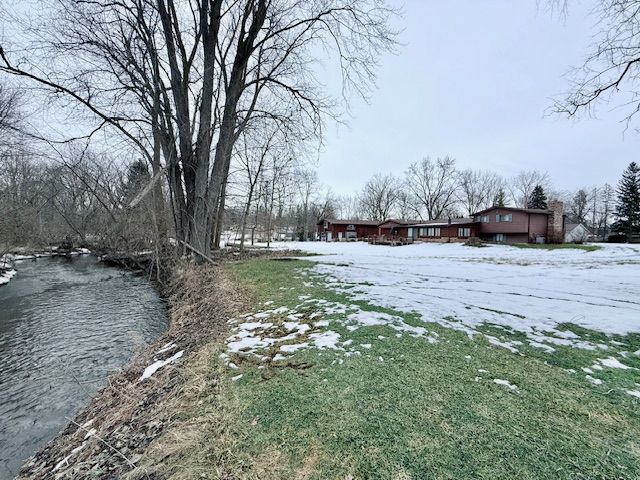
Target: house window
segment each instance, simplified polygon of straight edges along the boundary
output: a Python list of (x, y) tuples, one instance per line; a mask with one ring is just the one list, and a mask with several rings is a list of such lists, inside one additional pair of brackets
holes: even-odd
[(494, 239), (495, 242), (503, 243), (506, 242), (506, 235), (504, 234), (498, 233), (500, 234), (495, 234)]
[(498, 214), (496, 216), (496, 222), (512, 222), (512, 214), (506, 214), (502, 215)]
[(418, 231), (418, 235), (421, 237), (440, 237), (441, 233), (441, 231), (439, 227), (420, 227)]
[(471, 229), (466, 227), (462, 227), (458, 229), (458, 236), (459, 238), (463, 238), (470, 237), (471, 235)]
[(481, 215), (483, 216), (479, 216), (477, 221), (481, 222), (482, 223), (489, 223), (490, 219), (489, 215)]

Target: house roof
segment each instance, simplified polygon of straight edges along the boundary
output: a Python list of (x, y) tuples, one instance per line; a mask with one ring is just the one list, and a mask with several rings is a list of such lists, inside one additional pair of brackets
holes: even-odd
[(435, 226), (461, 225), (462, 225), (479, 223), (470, 217), (461, 217), (463, 218), (440, 219), (436, 219), (427, 221), (422, 221), (411, 225), (416, 227)]
[(486, 213), (495, 210), (501, 210), (521, 212), (533, 214), (552, 214), (553, 212), (547, 209), (532, 209), (524, 208), (506, 207), (502, 207), (494, 206), (474, 213), (474, 216)]
[(394, 224), (403, 226), (410, 225), (411, 225), (417, 222), (420, 222), (420, 220), (414, 220), (394, 219), (385, 219), (384, 221), (379, 223), (378, 225), (381, 226), (387, 224)]
[(326, 222), (331, 224), (340, 225), (353, 225), (374, 226), (378, 226), (379, 222), (375, 221), (364, 220), (352, 219), (332, 219), (326, 218), (328, 219), (323, 219), (317, 222), (318, 225), (322, 224)]
[(565, 226), (565, 231), (567, 234), (571, 232), (578, 227), (582, 226), (586, 231), (590, 232), (590, 229), (583, 224), (581, 223), (567, 223)]

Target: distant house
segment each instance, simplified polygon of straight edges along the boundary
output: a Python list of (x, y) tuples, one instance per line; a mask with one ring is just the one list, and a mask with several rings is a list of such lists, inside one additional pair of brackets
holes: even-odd
[(318, 240), (327, 241), (354, 240), (361, 239), (365, 239), (372, 235), (378, 234), (378, 226), (379, 222), (375, 221), (358, 220), (322, 219), (317, 223), (317, 232)]
[(474, 214), (475, 221), (479, 223), (479, 237), (484, 240), (505, 243), (562, 243), (565, 238), (565, 219), (562, 202), (550, 202), (548, 210), (504, 207), (492, 207)]
[(565, 243), (581, 243), (587, 240), (591, 233), (589, 229), (582, 223), (576, 224), (566, 224), (565, 229), (565, 237), (564, 239)]
[(328, 241), (365, 239), (372, 236), (400, 237), (410, 241), (415, 240), (439, 242), (464, 241), (471, 237), (477, 237), (487, 241), (502, 243), (561, 243), (565, 241), (576, 241), (565, 239), (565, 219), (562, 202), (549, 202), (549, 209), (531, 209), (504, 207), (493, 207), (475, 213), (473, 217), (439, 219), (427, 221), (391, 219), (380, 222), (372, 221), (325, 219), (318, 222), (318, 239)]
[(412, 225), (420, 220), (409, 220), (389, 219), (378, 224), (378, 230), (376, 233), (380, 235), (389, 235), (409, 238), (413, 236), (409, 232)]
[(479, 237), (479, 224), (472, 218), (449, 218), (447, 219), (439, 219), (414, 223), (408, 229), (408, 236), (414, 239), (419, 239), (425, 241), (443, 241), (447, 242), (456, 241), (463, 241), (471, 237)]

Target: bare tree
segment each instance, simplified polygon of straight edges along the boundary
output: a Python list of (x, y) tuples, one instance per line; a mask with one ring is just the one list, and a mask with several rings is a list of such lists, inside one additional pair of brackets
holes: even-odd
[(318, 190), (318, 179), (316, 171), (306, 168), (299, 168), (294, 173), (294, 181), (295, 181), (302, 208), (302, 241), (306, 241), (309, 240), (310, 222), (310, 212), (312, 197)]
[(9, 145), (9, 137), (15, 133), (19, 124), (19, 115), (18, 111), (20, 96), (16, 90), (11, 90), (5, 85), (0, 82), (0, 148), (5, 147)]
[(593, 200), (592, 195), (589, 194), (586, 188), (581, 188), (574, 193), (568, 206), (569, 214), (573, 222), (578, 223), (586, 223), (587, 217), (592, 211), (592, 206)]
[(186, 1), (177, 6), (171, 0), (133, 0), (129, 2), (59, 0), (53, 4), (60, 29), (49, 36), (46, 28), (35, 30), (34, 40), (58, 61), (48, 62), (31, 56), (23, 62), (14, 61), (14, 52), (0, 46), (0, 70), (36, 83), (51, 92), (81, 106), (98, 125), (87, 137), (106, 126), (139, 150), (154, 168), (154, 178), (166, 171), (178, 239), (189, 243), (194, 251), (206, 254), (218, 242), (231, 163), (238, 137), (256, 117), (298, 123), (308, 138), (320, 135), (323, 119), (336, 114), (339, 101), (327, 95), (312, 66), (319, 51), (331, 51), (339, 61), (343, 83), (343, 98), (353, 92), (365, 96), (373, 80), (378, 55), (395, 47), (395, 34), (388, 26), (388, 17), (396, 13), (381, 0), (325, 0), (318, 2), (295, 0)]
[[(640, 75), (640, 3), (636, 0), (597, 0), (592, 14), (596, 19), (597, 32), (594, 36), (594, 40), (582, 65), (572, 70), (570, 76), (571, 80), (569, 92), (555, 102), (555, 112), (571, 117), (584, 113), (594, 113), (599, 104), (611, 102), (616, 96), (620, 98), (621, 104), (627, 108), (624, 118), (628, 126), (640, 107), (640, 91), (637, 86)], [(565, 0), (551, 0), (552, 5), (565, 10), (569, 2)]]
[(532, 192), (537, 185), (541, 185), (546, 191), (550, 191), (549, 184), (550, 183), (548, 173), (544, 172), (542, 173), (537, 170), (524, 171), (524, 169), (509, 181), (508, 186), (515, 206), (522, 208), (527, 208)]
[(492, 172), (480, 170), (472, 170), (468, 169), (460, 172), (460, 201), (469, 216), (493, 205), (495, 199), (503, 185), (503, 181), (500, 176)]
[(455, 165), (455, 159), (446, 156), (432, 160), (429, 156), (418, 162), (412, 163), (406, 173), (406, 185), (413, 196), (420, 212), (424, 212), (429, 220), (440, 218), (446, 212), (451, 211), (457, 200), (456, 194), (460, 181), (459, 174)]
[(336, 198), (335, 205), (335, 213), (338, 218), (347, 219), (359, 219), (363, 216), (361, 203), (357, 195), (340, 195)]
[(396, 178), (391, 175), (387, 175), (375, 174), (364, 186), (359, 196), (359, 202), (363, 212), (366, 217), (372, 220), (382, 221), (390, 217), (396, 206), (400, 185)]

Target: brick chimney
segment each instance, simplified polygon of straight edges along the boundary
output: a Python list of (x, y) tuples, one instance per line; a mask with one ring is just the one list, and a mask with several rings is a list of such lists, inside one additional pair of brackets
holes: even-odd
[(563, 209), (564, 205), (562, 201), (555, 201), (550, 201), (548, 206), (551, 213), (548, 217), (547, 238), (547, 243), (564, 243), (564, 216)]

